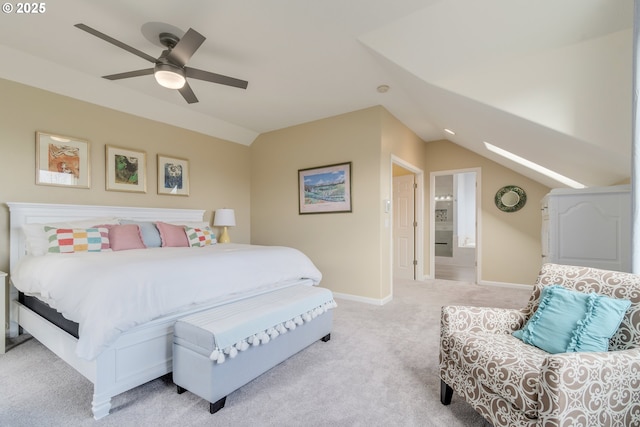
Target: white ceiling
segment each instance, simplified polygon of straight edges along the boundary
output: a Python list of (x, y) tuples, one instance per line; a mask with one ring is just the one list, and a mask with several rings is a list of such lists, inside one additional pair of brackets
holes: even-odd
[[(427, 142), (445, 138), (514, 169), (552, 188), (562, 185), (492, 154), (482, 146), (485, 140), (589, 186), (614, 184), (630, 177), (633, 0), (245, 0), (241, 1), (207, 0), (58, 0), (44, 3), (47, 10), (41, 14), (3, 13), (0, 29), (0, 77), (247, 145), (261, 133), (381, 104)], [(187, 65), (250, 81), (247, 91), (191, 79), (190, 84), (200, 101), (189, 106), (177, 92), (158, 86), (151, 75), (110, 82), (99, 76), (151, 67), (147, 61), (73, 27), (81, 22), (157, 58), (163, 48), (147, 33), (175, 27), (185, 32), (190, 26), (208, 38)], [(392, 88), (382, 95), (375, 90), (382, 83)], [(444, 127), (457, 131), (454, 137), (443, 132)]]

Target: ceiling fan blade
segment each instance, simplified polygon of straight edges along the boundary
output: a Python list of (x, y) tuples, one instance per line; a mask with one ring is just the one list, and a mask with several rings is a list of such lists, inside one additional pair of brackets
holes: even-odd
[(192, 68), (185, 67), (186, 77), (192, 78), (225, 85), (239, 88), (246, 89), (248, 85), (248, 81), (246, 81), (223, 75), (201, 70)]
[(114, 45), (121, 48), (150, 62), (155, 63), (157, 59), (141, 51), (123, 43), (82, 23), (78, 23), (74, 26), (89, 33)]
[(116, 80), (128, 78), (141, 76), (150, 75), (154, 73), (154, 68), (149, 68), (151, 69), (146, 69), (126, 72), (104, 76), (103, 78), (111, 80)]
[(189, 104), (196, 103), (199, 101), (191, 88), (187, 82), (185, 82), (184, 86), (178, 90), (180, 93)]
[(176, 45), (176, 46), (172, 48), (167, 56), (167, 59), (174, 64), (183, 67), (195, 52), (202, 44), (207, 39), (196, 31), (190, 28), (189, 29)]

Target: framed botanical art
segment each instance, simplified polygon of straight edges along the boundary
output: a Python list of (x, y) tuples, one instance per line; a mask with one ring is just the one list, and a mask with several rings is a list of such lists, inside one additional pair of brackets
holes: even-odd
[(298, 170), (299, 196), (299, 214), (331, 213), (346, 212), (352, 212), (351, 183), (351, 162), (331, 165)]
[(146, 170), (146, 152), (107, 145), (105, 148), (106, 160), (106, 190), (131, 192), (146, 193), (147, 189)]
[(158, 160), (158, 194), (189, 196), (189, 160), (158, 154), (157, 158)]
[(88, 141), (72, 137), (58, 135), (41, 132), (36, 132), (36, 184), (89, 189), (90, 185), (90, 149)]

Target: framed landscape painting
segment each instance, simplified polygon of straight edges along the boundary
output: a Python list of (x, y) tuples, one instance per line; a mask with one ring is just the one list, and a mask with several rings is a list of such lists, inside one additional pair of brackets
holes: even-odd
[(164, 155), (158, 154), (158, 194), (189, 196), (189, 161), (185, 159), (170, 157)]
[(346, 212), (352, 212), (351, 181), (351, 162), (298, 170), (299, 196), (299, 214), (333, 213)]
[(147, 188), (146, 185), (146, 152), (137, 151), (108, 145), (105, 147), (106, 167), (106, 190), (111, 191), (120, 191), (145, 193)]

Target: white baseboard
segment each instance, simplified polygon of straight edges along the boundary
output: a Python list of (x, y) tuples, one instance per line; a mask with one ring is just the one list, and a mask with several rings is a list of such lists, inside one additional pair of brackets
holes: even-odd
[[(393, 299), (391, 295), (388, 296), (382, 299), (378, 299), (336, 292), (333, 292), (334, 298), (348, 300), (370, 304), (380, 306), (384, 305)], [(514, 283), (485, 281), (480, 281), (477, 285), (521, 289), (532, 289), (533, 285), (518, 284)], [(432, 279), (428, 275), (424, 276), (425, 280)]]
[[(476, 284), (483, 286), (490, 286), (507, 288), (528, 289), (532, 289), (534, 285), (523, 284), (504, 282), (500, 282), (481, 280)], [(423, 276), (423, 281), (431, 280), (435, 280), (432, 275), (428, 274)]]
[(504, 282), (499, 282), (480, 280), (477, 285), (488, 286), (501, 287), (506, 288), (529, 289), (533, 289), (533, 285), (521, 284), (512, 283)]
[(382, 299), (378, 299), (359, 296), (348, 294), (333, 292), (335, 298), (348, 300), (381, 306), (384, 305), (392, 300), (392, 296), (390, 295)]

